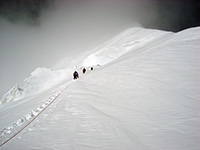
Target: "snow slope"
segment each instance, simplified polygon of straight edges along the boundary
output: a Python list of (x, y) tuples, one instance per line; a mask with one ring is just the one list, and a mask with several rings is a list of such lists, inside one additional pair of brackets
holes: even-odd
[[(199, 80), (200, 70), (199, 66), (200, 62), (199, 43), (200, 39), (199, 28), (192, 28), (178, 33), (174, 33), (138, 28), (133, 28), (124, 32), (103, 45), (95, 49), (93, 53), (85, 58), (81, 63), (75, 65), (87, 67), (99, 64), (102, 66), (91, 71), (88, 69), (85, 75), (81, 75), (78, 80), (72, 81), (67, 78), (65, 81), (31, 97), (12, 102), (5, 105), (0, 105), (0, 145), (4, 142), (30, 122), (31, 122), (27, 127), (9, 141), (0, 147), (2, 150), (6, 149), (18, 149), (25, 150), (29, 149), (90, 150), (155, 150), (199, 150), (200, 144), (200, 88), (200, 84)], [(37, 116), (32, 122), (30, 121)]]
[(0, 101), (0, 104), (3, 105), (3, 104), (11, 102), (15, 100), (19, 99), (22, 94), (22, 89), (20, 89), (18, 84), (15, 85), (4, 95)]
[(0, 101), (0, 103), (1, 105), (14, 101), (28, 97), (42, 92), (57, 84), (58, 84), (67, 78), (67, 73), (69, 73), (69, 70), (57, 70), (55, 71), (50, 69), (44, 68), (40, 68), (40, 67), (36, 69), (31, 73), (30, 77), (29, 77), (24, 80), (22, 88), (19, 88), (18, 84), (17, 84), (12, 88), (4, 95)]

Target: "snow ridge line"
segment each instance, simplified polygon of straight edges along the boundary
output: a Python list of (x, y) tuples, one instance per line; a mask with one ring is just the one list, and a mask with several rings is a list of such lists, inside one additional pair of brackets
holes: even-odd
[[(6, 130), (9, 129), (13, 130), (16, 126), (16, 128), (21, 126), (24, 122), (26, 120), (30, 121), (21, 129), (9, 138), (6, 140), (1, 144), (0, 143), (0, 147), (4, 145), (16, 136), (32, 123), (36, 118), (50, 106), (63, 92), (66, 88), (65, 86), (64, 90), (63, 88), (59, 93), (53, 94), (53, 98), (51, 101), (51, 98), (49, 98), (50, 100), (44, 103), (44, 104), (37, 108), (37, 110), (42, 108), (43, 105), (45, 107), (39, 112), (33, 110), (32, 113), (30, 113), (24, 117), (20, 119), (17, 120), (12, 127), (8, 127), (7, 129), (2, 129), (4, 130), (0, 131), (1, 135), (0, 133), (0, 137), (1, 141), (4, 139), (1, 139), (2, 138), (4, 134), (12, 134), (12, 131)], [(32, 116), (33, 117), (31, 121), (28, 120), (31, 119)], [(5, 130), (8, 132), (4, 133), (4, 131)], [(34, 115), (35, 113), (35, 117)], [(45, 105), (46, 104), (48, 105)]]

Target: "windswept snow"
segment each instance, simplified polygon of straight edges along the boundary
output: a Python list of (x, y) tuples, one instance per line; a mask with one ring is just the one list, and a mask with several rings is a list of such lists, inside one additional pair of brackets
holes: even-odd
[(0, 135), (1, 145), (5, 144), (6, 143), (14, 137), (19, 133), (25, 128), (31, 124), (39, 115), (51, 105), (61, 93), (65, 90), (67, 85), (63, 85), (65, 86), (62, 86), (58, 89), (46, 100), (39, 106), (35, 109), (34, 109), (30, 112), (25, 115), (16, 121), (11, 125), (9, 127), (5, 128), (0, 131)]
[(89, 55), (83, 62), (82, 66), (86, 67), (98, 65), (104, 65), (116, 59), (130, 50), (135, 51), (141, 48), (145, 49), (146, 45), (148, 48), (152, 46), (156, 46), (161, 42), (166, 41), (169, 36), (170, 38), (173, 33), (171, 32), (167, 32), (156, 30), (145, 29), (139, 28), (131, 28), (122, 33), (115, 37), (111, 40), (103, 45), (95, 49), (97, 51), (96, 52)]
[[(83, 59), (82, 63), (76, 65), (87, 67), (99, 64), (102, 67), (96, 68), (92, 71), (87, 69), (86, 75), (81, 75), (79, 79), (74, 81), (66, 80), (57, 85), (46, 82), (48, 86), (55, 86), (43, 91), (32, 97), (26, 98), (4, 105), (0, 105), (0, 122), (1, 144), (31, 121), (38, 113), (43, 112), (33, 122), (11, 140), (0, 148), (3, 149), (18, 149), (25, 150), (29, 149), (90, 150), (177, 150), (199, 150), (200, 144), (200, 107), (200, 84), (199, 80), (200, 74), (200, 70), (199, 66), (200, 62), (199, 43), (200, 39), (199, 28), (193, 28), (177, 33), (168, 32), (138, 28), (134, 28), (125, 31), (108, 42), (94, 50), (94, 52)], [(59, 94), (60, 94), (54, 102), (50, 101)], [(50, 103), (52, 104), (45, 110), (43, 109)], [(17, 128), (12, 127), (17, 123)]]

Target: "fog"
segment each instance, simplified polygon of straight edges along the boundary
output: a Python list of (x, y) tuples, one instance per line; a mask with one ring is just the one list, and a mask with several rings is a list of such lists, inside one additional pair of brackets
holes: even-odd
[[(50, 3), (47, 8), (39, 7), (41, 5), (35, 4), (31, 15), (25, 15), (29, 9), (24, 9), (23, 11), (19, 11), (19, 15), (16, 15), (18, 10), (7, 12), (7, 10), (12, 9), (17, 4), (11, 5), (2, 5), (3, 10), (0, 19), (0, 86), (0, 97), (2, 97), (13, 85), (17, 83), (21, 84), (25, 78), (29, 76), (32, 71), (38, 67), (44, 67), (51, 68), (60, 61), (64, 59), (70, 61), (79, 53), (92, 49), (102, 44), (124, 30), (131, 27), (140, 26), (170, 30), (176, 29), (167, 22), (167, 18), (163, 24), (163, 19), (159, 22), (161, 8), (156, 0), (144, 1), (145, 0), (133, 1), (128, 0), (126, 1), (114, 0), (102, 1), (63, 1), (51, 1), (45, 0), (44, 3)], [(37, 5), (40, 11), (37, 11)], [(167, 26), (172, 28), (163, 28)], [(25, 8), (28, 6), (23, 6), (21, 7)], [(33, 6), (29, 4), (28, 7)]]

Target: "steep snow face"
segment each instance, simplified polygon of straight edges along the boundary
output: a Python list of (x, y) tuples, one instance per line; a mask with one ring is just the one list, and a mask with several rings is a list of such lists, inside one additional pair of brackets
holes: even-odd
[(102, 65), (101, 66), (113, 61), (114, 60), (126, 53), (130, 50), (135, 51), (140, 49), (144, 49), (145, 47), (149, 48), (153, 46), (157, 46), (161, 42), (165, 41), (173, 35), (173, 33), (171, 32), (166, 32), (157, 30), (153, 30), (140, 28), (131, 28), (122, 33), (115, 37), (113, 39), (99, 47), (95, 49), (97, 51), (96, 52), (91, 54), (83, 61), (82, 66), (87, 67), (91, 66)]
[[(109, 45), (109, 42), (98, 48), (92, 55), (101, 62), (105, 63), (104, 65), (91, 71), (89, 70), (77, 80), (68, 82), (64, 87), (59, 85), (52, 89), (43, 92), (36, 96), (0, 106), (0, 114), (1, 118), (0, 125), (0, 144), (10, 138), (15, 133), (21, 130), (37, 113), (42, 112), (40, 116), (21, 132), (10, 141), (1, 147), (2, 150), (7, 149), (49, 149), (92, 150), (134, 150), (184, 150), (198, 150), (200, 146), (200, 131), (199, 127), (200, 123), (200, 84), (199, 80), (200, 70), (199, 66), (200, 62), (199, 43), (200, 39), (199, 28), (190, 29), (177, 33), (171, 33), (138, 28), (128, 30), (110, 41), (112, 46), (115, 47), (116, 38), (123, 39), (129, 42), (122, 43), (117, 46), (127, 44), (129, 48), (124, 51), (119, 52), (118, 56), (114, 55), (116, 51), (111, 48), (103, 48)], [(54, 102), (43, 113), (41, 109), (44, 108), (59, 94), (60, 94)], [(83, 62), (88, 60), (88, 67), (97, 63), (92, 63), (93, 59), (87, 57)], [(111, 61), (106, 61), (107, 54), (116, 58)], [(137, 40), (136, 35), (140, 39), (146, 39), (137, 44), (133, 41)], [(153, 36), (150, 42), (146, 36), (151, 37), (154, 32), (159, 36)], [(66, 81), (61, 83), (65, 85)], [(15, 128), (11, 128), (16, 124)]]

